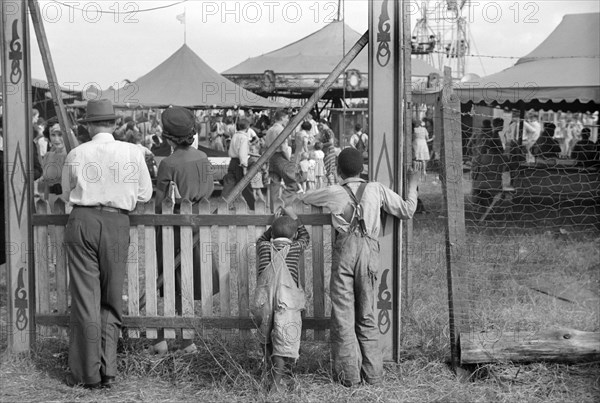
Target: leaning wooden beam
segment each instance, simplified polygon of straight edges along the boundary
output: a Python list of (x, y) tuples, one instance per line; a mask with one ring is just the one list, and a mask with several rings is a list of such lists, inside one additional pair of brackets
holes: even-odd
[(551, 328), (537, 331), (505, 332), (476, 332), (460, 333), (460, 364), (472, 364), (496, 362), (516, 362), (520, 363), (546, 361), (568, 363), (600, 361), (600, 332), (587, 332), (570, 329)]
[(42, 19), (38, 2), (34, 0), (28, 0), (29, 9), (31, 16), (44, 66), (53, 102), (61, 130), (64, 134), (63, 137), (67, 153), (79, 144), (68, 122), (68, 118), (62, 98), (61, 87), (58, 82), (45, 30)]
[(225, 199), (228, 204), (237, 198), (245, 187), (248, 186), (251, 180), (258, 172), (263, 164), (265, 164), (274, 153), (301, 122), (305, 115), (310, 112), (317, 103), (338, 79), (340, 75), (350, 64), (367, 44), (369, 37), (368, 31), (363, 35), (343, 58), (321, 85), (303, 106), (298, 113), (288, 124), (276, 139), (267, 149), (254, 165), (249, 168), (246, 175), (236, 185)]

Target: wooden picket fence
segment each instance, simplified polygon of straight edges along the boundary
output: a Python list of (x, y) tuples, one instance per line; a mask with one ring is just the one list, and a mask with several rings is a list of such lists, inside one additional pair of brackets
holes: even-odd
[[(250, 304), (256, 282), (256, 241), (272, 221), (273, 216), (263, 202), (257, 202), (254, 211), (250, 211), (242, 199), (229, 206), (223, 199), (213, 202), (205, 199), (193, 207), (189, 201), (183, 200), (179, 214), (173, 214), (173, 203), (165, 202), (162, 206), (162, 214), (155, 214), (154, 201), (139, 205), (130, 215), (130, 244), (115, 247), (128, 247), (127, 270), (124, 291), (124, 328), (129, 337), (157, 338), (157, 329), (164, 329), (166, 338), (174, 338), (179, 328), (184, 338), (193, 338), (196, 333), (209, 329), (237, 329), (242, 337), (248, 337), (256, 327), (251, 317)], [(36, 324), (42, 334), (57, 326), (69, 327), (69, 313), (68, 262), (64, 245), (65, 228), (68, 218), (63, 201), (57, 200), (51, 208), (47, 201), (38, 199), (33, 217), (36, 300)], [(299, 203), (293, 206), (310, 234), (310, 245), (300, 263), (299, 281), (306, 291), (307, 305), (303, 322), (303, 338), (314, 336), (314, 340), (324, 340), (329, 326), (329, 315), (331, 308), (328, 286), (331, 266), (331, 239), (333, 235), (330, 216), (320, 209)], [(201, 301), (194, 301), (193, 253), (199, 253), (202, 297)], [(176, 314), (175, 270), (179, 263), (181, 272), (181, 312)], [(162, 227), (162, 254), (157, 249), (157, 227)], [(163, 266), (162, 282), (157, 275), (157, 260), (162, 257)], [(178, 225), (180, 229), (179, 245), (175, 245), (175, 229)], [(219, 291), (213, 290), (213, 276), (218, 276)], [(174, 250), (180, 245), (181, 254), (175, 258)], [(161, 282), (163, 287), (162, 298), (157, 290)]]

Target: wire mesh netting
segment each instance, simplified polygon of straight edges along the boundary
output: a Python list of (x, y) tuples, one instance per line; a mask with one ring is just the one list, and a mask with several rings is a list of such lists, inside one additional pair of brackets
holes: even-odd
[[(464, 199), (466, 242), (457, 248), (456, 269), (459, 294), (453, 296), (460, 309), (456, 311), (458, 318), (464, 325), (461, 330), (475, 336), (484, 332), (488, 338), (511, 332), (524, 339), (546, 329), (565, 328), (597, 332), (600, 327), (599, 299), (600, 269), (600, 173), (596, 141), (597, 127), (581, 125), (579, 132), (572, 130), (566, 145), (561, 134), (556, 135), (561, 122), (541, 121), (536, 139), (532, 141), (527, 132), (527, 120), (497, 118), (485, 116), (478, 122), (472, 118), (463, 129), (462, 191)], [(409, 308), (404, 318), (408, 330), (404, 336), (404, 346), (427, 347), (432, 353), (440, 349), (449, 355), (446, 244), (445, 231), (448, 211), (453, 210), (444, 201), (442, 167), (433, 146), (426, 174), (419, 188), (419, 206), (413, 224), (413, 236), (408, 251), (412, 276), (409, 287)], [(591, 143), (593, 152), (583, 155), (581, 145)], [(426, 334), (439, 334), (439, 340), (432, 341)], [(572, 119), (580, 119), (585, 115), (574, 115)]]

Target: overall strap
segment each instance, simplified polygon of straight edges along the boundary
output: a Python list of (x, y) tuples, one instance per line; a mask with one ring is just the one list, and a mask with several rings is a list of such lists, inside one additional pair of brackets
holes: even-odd
[(361, 236), (368, 236), (366, 225), (364, 221), (362, 205), (361, 207), (360, 203), (365, 189), (367, 184), (368, 183), (364, 182), (359, 185), (356, 195), (354, 194), (347, 184), (342, 186), (346, 191), (349, 195), (353, 202), (354, 206), (354, 210), (350, 221), (351, 229), (360, 228)]
[(356, 195), (355, 195), (347, 184), (346, 184), (342, 186), (346, 191), (349, 195), (353, 201), (355, 205), (359, 205), (363, 195), (365, 189), (367, 184), (366, 182), (362, 182), (357, 190)]

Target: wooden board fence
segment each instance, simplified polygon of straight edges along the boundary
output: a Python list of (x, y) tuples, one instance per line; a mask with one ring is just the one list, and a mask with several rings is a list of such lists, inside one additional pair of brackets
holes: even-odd
[[(126, 281), (124, 287), (124, 326), (129, 337), (157, 338), (158, 329), (164, 329), (165, 337), (173, 339), (180, 329), (184, 338), (193, 338), (196, 333), (208, 328), (239, 329), (241, 337), (248, 338), (255, 327), (249, 310), (256, 281), (256, 241), (274, 219), (263, 202), (257, 202), (255, 210), (250, 212), (245, 202), (239, 200), (229, 206), (223, 199), (217, 202), (204, 199), (194, 207), (187, 199), (181, 203), (180, 211), (174, 210), (173, 203), (165, 202), (161, 207), (162, 214), (156, 214), (153, 201), (139, 205), (130, 215), (130, 245), (119, 245), (128, 249)], [(49, 326), (69, 326), (68, 263), (64, 242), (64, 228), (68, 219), (63, 202), (59, 200), (52, 206), (43, 200), (36, 203), (36, 212), (33, 216), (35, 250), (36, 290), (36, 324), (46, 333)], [(301, 262), (300, 282), (305, 287), (308, 298), (303, 327), (303, 337), (313, 335), (318, 340), (326, 340), (331, 304), (327, 290), (331, 267), (329, 240), (332, 232), (330, 215), (319, 209), (300, 204), (294, 206), (311, 237), (310, 246)], [(194, 301), (194, 280), (200, 280), (201, 301)], [(200, 276), (195, 279), (194, 270), (199, 271)]]

